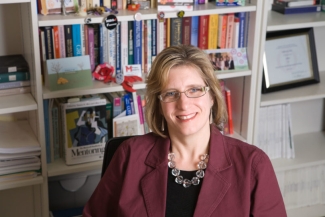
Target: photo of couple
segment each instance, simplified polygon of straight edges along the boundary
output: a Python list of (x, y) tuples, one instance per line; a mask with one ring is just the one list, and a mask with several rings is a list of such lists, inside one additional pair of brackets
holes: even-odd
[(209, 56), (209, 58), (215, 70), (219, 71), (228, 70), (234, 70), (235, 68), (234, 60), (233, 59), (231, 54), (229, 53), (210, 53)]

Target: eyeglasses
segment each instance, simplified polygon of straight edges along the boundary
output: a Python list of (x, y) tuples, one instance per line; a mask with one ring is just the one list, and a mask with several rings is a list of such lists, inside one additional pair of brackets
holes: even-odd
[(162, 101), (167, 103), (177, 101), (180, 97), (181, 93), (183, 93), (189, 98), (198, 98), (204, 96), (206, 93), (210, 88), (207, 86), (203, 87), (193, 87), (182, 92), (181, 92), (174, 90), (168, 91), (158, 95), (158, 98)]

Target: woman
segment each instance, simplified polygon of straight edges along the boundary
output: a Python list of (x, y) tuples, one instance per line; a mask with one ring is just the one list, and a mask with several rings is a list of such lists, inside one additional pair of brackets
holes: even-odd
[(219, 83), (214, 74), (213, 68), (207, 55), (202, 51), (192, 46), (177, 46), (167, 48), (158, 55), (153, 63), (150, 74), (147, 80), (147, 95), (146, 118), (152, 133), (132, 138), (123, 143), (118, 149), (98, 186), (85, 207), (83, 216), (136, 216), (143, 217), (148, 216), (155, 217), (172, 216), (170, 217), (193, 216), (201, 217), (205, 216), (240, 217), (259, 216), (282, 217), (286, 215), (282, 198), (272, 166), (266, 154), (256, 147), (235, 139), (222, 135), (218, 128), (225, 121), (226, 115)]

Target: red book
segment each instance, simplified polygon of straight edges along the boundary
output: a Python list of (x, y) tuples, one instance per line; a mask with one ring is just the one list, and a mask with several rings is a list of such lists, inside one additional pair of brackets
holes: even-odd
[(232, 109), (231, 97), (231, 93), (230, 89), (229, 89), (225, 86), (226, 103), (227, 106), (228, 120), (229, 133), (227, 134), (233, 134), (234, 132), (233, 126)]
[(198, 40), (198, 47), (203, 50), (209, 49), (208, 48), (208, 31), (209, 15), (203, 15), (199, 16), (199, 23)]
[(192, 18), (190, 17), (183, 17), (182, 22), (183, 22), (182, 27), (182, 44), (186, 45), (190, 45), (191, 43), (191, 24)]
[(54, 48), (55, 58), (61, 58), (60, 51), (60, 46), (59, 27), (57, 26), (53, 26), (53, 34), (54, 44)]

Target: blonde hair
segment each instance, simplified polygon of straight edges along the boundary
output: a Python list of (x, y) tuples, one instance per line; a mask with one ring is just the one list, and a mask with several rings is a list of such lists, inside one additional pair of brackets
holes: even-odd
[[(158, 96), (167, 83), (169, 72), (172, 67), (185, 66), (189, 66), (197, 69), (203, 80), (210, 88), (209, 92), (214, 102), (212, 110), (213, 123), (217, 125), (219, 128), (226, 119), (227, 115), (219, 81), (215, 75), (213, 67), (208, 57), (208, 55), (198, 48), (190, 45), (180, 45), (178, 46), (173, 46), (166, 48), (161, 52), (157, 56), (153, 62), (150, 73), (146, 80), (147, 87), (146, 94), (146, 101), (145, 117), (149, 128), (155, 133), (163, 137), (167, 135), (168, 130), (167, 125), (161, 110), (160, 99), (159, 101)], [(163, 122), (165, 130), (161, 130)]]

